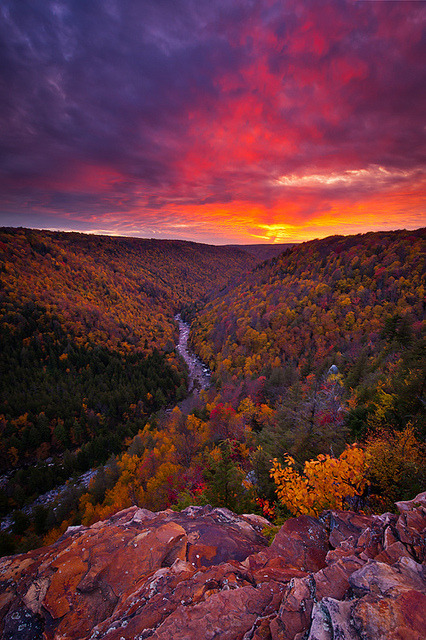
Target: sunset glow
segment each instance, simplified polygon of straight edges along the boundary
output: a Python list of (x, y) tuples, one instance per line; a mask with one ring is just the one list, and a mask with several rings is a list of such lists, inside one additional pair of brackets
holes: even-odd
[(296, 242), (337, 233), (349, 234), (371, 230), (422, 227), (426, 222), (426, 66), (426, 4), (421, 2), (373, 2), (334, 0), (326, 3), (264, 0), (111, 1), (107, 3), (77, 3), (70, 0), (38, 0), (23, 4), (5, 0), (0, 8), (1, 67), (0, 122), (0, 225), (60, 229), (145, 237), (185, 239), (218, 244)]

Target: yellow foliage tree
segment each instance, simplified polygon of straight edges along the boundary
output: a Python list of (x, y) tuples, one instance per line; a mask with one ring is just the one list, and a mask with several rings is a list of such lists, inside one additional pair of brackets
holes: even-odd
[(153, 477), (148, 480), (145, 495), (144, 506), (157, 511), (169, 507), (171, 503), (175, 501), (179, 492), (184, 488), (182, 481), (184, 470), (181, 466), (175, 464), (169, 461), (162, 463)]
[(362, 494), (366, 485), (366, 461), (364, 451), (354, 444), (345, 449), (338, 459), (327, 455), (319, 455), (316, 459), (305, 462), (302, 475), (295, 469), (295, 460), (286, 453), (285, 459), (287, 466), (283, 468), (277, 459), (273, 459), (273, 466), (270, 473), (277, 487), (276, 491), (279, 499), (295, 516), (304, 514), (316, 516), (326, 509), (344, 509), (345, 498)]
[(372, 507), (380, 511), (387, 509), (393, 509), (394, 501), (410, 499), (423, 489), (426, 476), (426, 447), (416, 437), (413, 425), (408, 424), (403, 431), (392, 432), (387, 428), (378, 429), (367, 438), (365, 454), (368, 465), (368, 477), (371, 482), (373, 495), (371, 499)]

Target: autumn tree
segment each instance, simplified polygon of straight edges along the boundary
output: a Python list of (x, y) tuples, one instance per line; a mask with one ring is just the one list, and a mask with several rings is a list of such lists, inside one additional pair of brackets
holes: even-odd
[(335, 458), (328, 455), (319, 455), (316, 459), (305, 462), (302, 474), (297, 470), (295, 460), (289, 455), (285, 456), (285, 468), (275, 458), (273, 461), (271, 475), (276, 485), (276, 489), (279, 500), (295, 515), (307, 514), (317, 516), (325, 509), (344, 509), (348, 498), (362, 495), (366, 485), (366, 459), (363, 450), (354, 444), (347, 447), (339, 457)]
[(369, 435), (366, 442), (365, 456), (367, 465), (367, 476), (371, 486), (371, 495), (370, 500), (371, 506), (377, 510), (393, 510), (395, 501), (411, 499), (418, 493), (424, 490), (426, 479), (426, 446), (417, 439), (413, 426), (409, 423), (403, 431), (395, 431), (381, 427)]

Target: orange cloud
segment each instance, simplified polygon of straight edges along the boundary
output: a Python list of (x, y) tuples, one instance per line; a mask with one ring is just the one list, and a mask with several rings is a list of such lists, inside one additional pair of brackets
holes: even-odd
[[(129, 12), (126, 3), (120, 3), (120, 28), (102, 2), (93, 9), (99, 39), (87, 40), (84, 14), (64, 0), (69, 9), (66, 25), (58, 16), (53, 19), (48, 3), (35, 0), (39, 10), (34, 15), (27, 7), (10, 13), (3, 32), (10, 74), (16, 81), (2, 108), (0, 186), (2, 224), (60, 227), (132, 235), (192, 239), (207, 242), (274, 242), (381, 228), (412, 227), (425, 225), (424, 114), (426, 91), (423, 3), (390, 3), (331, 0), (327, 3), (266, 0), (260, 2), (176, 3), (151, 3), (148, 13), (142, 3)], [(21, 52), (16, 49), (13, 33), (24, 33)], [(41, 69), (40, 60), (51, 61)]]

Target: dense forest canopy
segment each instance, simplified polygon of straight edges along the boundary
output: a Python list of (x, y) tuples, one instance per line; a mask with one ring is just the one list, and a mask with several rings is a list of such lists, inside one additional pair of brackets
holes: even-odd
[(334, 364), (345, 370), (371, 355), (385, 332), (388, 340), (407, 346), (414, 335), (418, 335), (423, 325), (425, 309), (425, 231), (374, 233), (350, 237), (336, 236), (292, 247), (276, 258), (259, 266), (239, 285), (208, 305), (193, 324), (192, 343), (210, 367), (222, 374), (258, 374), (274, 368), (289, 365), (297, 369), (303, 376), (323, 370)]
[(212, 289), (219, 290), (246, 271), (257, 261), (252, 255), (237, 248), (216, 247), (188, 242), (103, 237), (69, 233), (4, 228), (0, 230), (0, 373), (2, 382), (0, 393), (0, 468), (2, 472), (17, 469), (4, 492), (0, 486), (0, 514), (22, 506), (29, 497), (50, 489), (74, 472), (83, 471), (106, 460), (109, 454), (120, 452), (127, 440), (146, 424), (147, 416), (186, 396), (186, 371), (175, 352), (177, 328), (173, 315), (185, 305), (189, 307), (201, 301)]
[(183, 306), (204, 298), (211, 289), (220, 289), (235, 277), (246, 271), (257, 261), (253, 256), (237, 248), (220, 247), (180, 241), (150, 240), (19, 229), (1, 229), (0, 234), (0, 267), (2, 294), (2, 318), (10, 311), (13, 315), (26, 305), (34, 304), (43, 308), (48, 316), (55, 315), (58, 323), (79, 344), (98, 344), (125, 352), (136, 348), (138, 352), (150, 352), (153, 346), (160, 348), (173, 348), (176, 330), (172, 315)]
[(0, 397), (2, 433), (0, 460), (3, 469), (20, 464), (26, 459), (45, 457), (47, 452), (76, 447), (105, 433), (116, 442), (131, 434), (123, 417), (134, 403), (138, 405), (138, 416), (157, 409), (184, 392), (182, 370), (174, 355), (177, 332), (173, 316), (183, 306), (199, 301), (213, 288), (223, 287), (253, 264), (253, 258), (243, 251), (184, 242), (102, 237), (20, 229), (3, 229), (0, 234), (0, 299), (2, 391)]
[[(0, 463), (8, 475), (0, 490), (0, 514), (13, 514), (13, 534), (2, 534), (3, 552), (52, 540), (70, 524), (91, 523), (133, 503), (151, 509), (209, 503), (241, 511), (253, 510), (274, 519), (318, 508), (311, 505), (360, 505), (365, 510), (392, 509), (393, 500), (412, 497), (425, 484), (425, 230), (372, 233), (350, 237), (337, 236), (288, 247), (259, 264), (270, 253), (253, 247), (215, 247), (184, 242), (102, 237), (5, 228), (0, 232), (1, 324)], [(213, 372), (212, 386), (182, 403), (187, 394), (186, 369), (175, 351), (177, 328), (173, 316), (179, 310), (191, 321), (191, 347)], [(31, 499), (70, 477), (97, 465), (98, 470), (88, 487), (70, 488), (55, 506), (30, 510)]]

